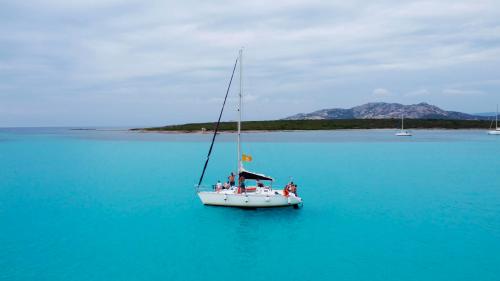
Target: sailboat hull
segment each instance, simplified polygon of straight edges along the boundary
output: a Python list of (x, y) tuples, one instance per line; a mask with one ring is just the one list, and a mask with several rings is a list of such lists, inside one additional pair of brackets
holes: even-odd
[(408, 132), (399, 132), (394, 135), (399, 136), (408, 136), (406, 137), (412, 136), (412, 134)]
[(487, 132), (489, 133), (487, 134), (492, 135), (500, 135), (500, 130), (491, 130)]
[(249, 208), (283, 207), (290, 206), (296, 206), (302, 204), (302, 199), (292, 194), (285, 196), (278, 192), (278, 194), (254, 194), (252, 193), (242, 194), (205, 191), (198, 192), (198, 195), (203, 204), (207, 205), (222, 206), (232, 207)]

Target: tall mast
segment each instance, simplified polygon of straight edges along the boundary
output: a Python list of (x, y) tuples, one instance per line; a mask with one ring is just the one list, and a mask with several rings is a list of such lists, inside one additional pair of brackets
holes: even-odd
[(496, 129), (498, 129), (498, 105), (497, 103), (496, 116), (496, 122), (495, 120), (496, 125)]
[(207, 156), (201, 175), (198, 183), (197, 187), (200, 187), (203, 180), (203, 179), (210, 157), (218, 131), (221, 119), (227, 99), (231, 86), (236, 68), (237, 67), (238, 59), (236, 59), (231, 76), (228, 87), (227, 88), (224, 100), (219, 116), (218, 120), (215, 127), (213, 135), (212, 140)]
[(403, 132), (404, 128), (404, 114), (402, 114), (402, 125), (401, 129)]
[(238, 153), (237, 159), (238, 163), (238, 175), (240, 171), (241, 172), (242, 168), (241, 155), (241, 120), (242, 112), (241, 114), (242, 108), (242, 86), (243, 88), (242, 81), (242, 69), (243, 71), (242, 62), (242, 55), (243, 49), (240, 49), (239, 54), (239, 61), (240, 65), (239, 78), (240, 78), (239, 85), (239, 97), (238, 110), (238, 114), (239, 114), (237, 127), (238, 129), (237, 135), (238, 149), (237, 147)]

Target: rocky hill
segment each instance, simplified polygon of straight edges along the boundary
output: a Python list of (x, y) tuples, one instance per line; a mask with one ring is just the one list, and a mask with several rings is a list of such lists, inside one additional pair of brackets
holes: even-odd
[(400, 118), (403, 113), (405, 118), (414, 119), (440, 119), (463, 120), (483, 120), (488, 119), (491, 117), (483, 116), (479, 116), (453, 111), (447, 111), (433, 105), (426, 103), (422, 103), (409, 105), (405, 105), (397, 103), (391, 103), (378, 102), (374, 103), (369, 103), (348, 109), (336, 108), (319, 110), (311, 113), (301, 113), (283, 119), (286, 120), (319, 120), (342, 119), (381, 119)]

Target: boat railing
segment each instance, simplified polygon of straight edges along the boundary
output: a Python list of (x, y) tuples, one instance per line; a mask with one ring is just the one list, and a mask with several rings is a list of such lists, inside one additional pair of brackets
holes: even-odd
[(216, 185), (195, 185), (195, 188), (196, 192), (205, 191), (214, 191), (216, 189)]

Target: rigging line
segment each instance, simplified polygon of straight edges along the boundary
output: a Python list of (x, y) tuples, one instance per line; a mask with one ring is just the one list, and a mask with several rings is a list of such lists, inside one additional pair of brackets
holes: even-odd
[(229, 92), (234, 75), (238, 61), (238, 58), (237, 58), (234, 65), (232, 73), (226, 93), (223, 103), (222, 107), (217, 123), (215, 127), (214, 132), (212, 139), (212, 140), (204, 166), (198, 184), (198, 186), (200, 186), (202, 182), (211, 154), (215, 140), (219, 127), (221, 119), (226, 102)]

